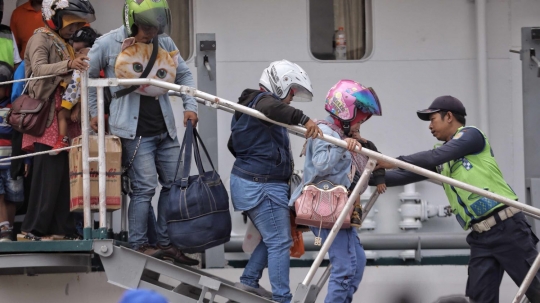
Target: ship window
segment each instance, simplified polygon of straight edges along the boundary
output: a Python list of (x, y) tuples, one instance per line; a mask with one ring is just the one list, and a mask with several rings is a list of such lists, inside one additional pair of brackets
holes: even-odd
[(191, 58), (193, 51), (193, 1), (191, 0), (176, 0), (172, 1), (167, 1), (171, 12), (172, 25), (171, 32), (171, 37), (178, 48), (182, 57), (186, 61)]
[[(309, 0), (309, 10), (310, 50), (314, 58), (321, 60), (360, 60), (369, 56), (371, 48), (371, 0)], [(345, 43), (343, 46), (343, 37)]]

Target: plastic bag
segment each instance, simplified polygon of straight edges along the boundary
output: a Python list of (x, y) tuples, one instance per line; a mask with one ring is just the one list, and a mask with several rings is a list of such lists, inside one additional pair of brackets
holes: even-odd
[(290, 217), (291, 230), (291, 234), (293, 241), (293, 243), (290, 249), (290, 256), (293, 257), (298, 258), (302, 256), (305, 252), (304, 242), (303, 239), (302, 232), (297, 230), (297, 227), (295, 221), (295, 216), (293, 212), (291, 210)]

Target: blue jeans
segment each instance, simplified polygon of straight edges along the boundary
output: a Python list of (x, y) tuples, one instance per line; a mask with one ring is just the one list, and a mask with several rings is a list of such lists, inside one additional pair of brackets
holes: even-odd
[[(366, 265), (366, 258), (364, 250), (358, 237), (356, 229), (350, 228), (348, 229), (341, 229), (336, 236), (328, 252), (330, 260), (332, 266), (328, 284), (328, 292), (324, 302), (327, 303), (348, 303), (352, 302), (354, 293), (356, 292), (362, 279), (364, 270)], [(320, 236), (325, 242), (331, 230), (329, 229), (321, 229)], [(319, 228), (310, 227), (315, 236), (319, 236)]]
[(151, 204), (149, 207), (148, 221), (149, 219), (147, 226), (147, 233), (148, 243), (152, 246), (156, 246), (158, 241), (156, 225), (157, 225), (156, 220), (155, 212), (153, 207)]
[(11, 179), (10, 168), (9, 168), (0, 169), (0, 195), (5, 195), (5, 200), (12, 203), (20, 203), (24, 202), (24, 196), (23, 177), (20, 176), (16, 179)]
[(247, 211), (249, 217), (262, 236), (262, 240), (253, 252), (240, 278), (240, 282), (246, 285), (257, 288), (260, 287), (258, 283), (264, 269), (268, 264), (268, 272), (273, 294), (272, 301), (289, 303), (292, 298), (289, 285), (290, 253), (290, 248), (292, 244), (292, 240), (290, 226), (289, 210), (287, 206), (280, 205), (268, 199), (265, 199), (255, 207)]
[(179, 144), (177, 138), (171, 139), (166, 132), (163, 134), (151, 137), (142, 137), (140, 140), (140, 145), (135, 155), (136, 147), (139, 141), (139, 137), (132, 140), (122, 139), (123, 157), (123, 165), (127, 166), (135, 154), (132, 165), (128, 172), (132, 191), (130, 194), (130, 202), (128, 211), (129, 229), (129, 242), (133, 249), (138, 249), (140, 246), (149, 242), (147, 235), (148, 221), (149, 217), (149, 208), (157, 186), (158, 180), (162, 187), (158, 202), (158, 212), (156, 229), (157, 233), (157, 243), (163, 246), (169, 245), (170, 241), (167, 233), (166, 218), (168, 201), (170, 188), (176, 174), (179, 155)]

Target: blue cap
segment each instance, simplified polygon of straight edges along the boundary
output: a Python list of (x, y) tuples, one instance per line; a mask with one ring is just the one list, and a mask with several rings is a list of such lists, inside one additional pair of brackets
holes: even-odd
[(119, 303), (168, 303), (168, 300), (163, 296), (151, 290), (136, 289), (134, 290), (129, 290), (125, 292)]

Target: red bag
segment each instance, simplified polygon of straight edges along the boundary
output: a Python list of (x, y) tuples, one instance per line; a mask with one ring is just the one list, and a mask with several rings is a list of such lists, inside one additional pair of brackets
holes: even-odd
[(38, 137), (44, 133), (49, 115), (50, 107), (50, 100), (40, 100), (31, 98), (28, 94), (21, 94), (12, 104), (11, 110), (7, 113), (6, 120), (16, 131)]

